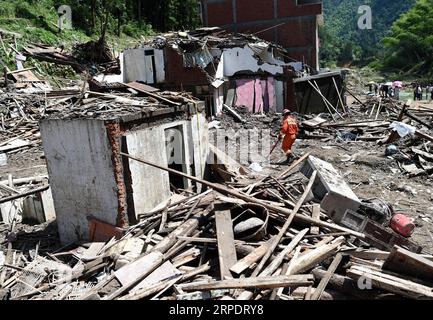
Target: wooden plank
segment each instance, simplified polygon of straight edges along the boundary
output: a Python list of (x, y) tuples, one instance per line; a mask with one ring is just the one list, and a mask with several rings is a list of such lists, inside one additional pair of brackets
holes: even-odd
[(291, 276), (263, 277), (256, 277), (237, 279), (233, 279), (217, 281), (211, 281), (207, 283), (192, 283), (183, 285), (181, 290), (188, 291), (205, 290), (228, 289), (258, 288), (263, 289), (270, 289), (282, 287), (288, 287), (292, 288), (300, 286), (307, 286), (311, 285), (315, 278), (311, 275), (293, 275)]
[(279, 175), (278, 178), (281, 179), (285, 177), (287, 175), (295, 168), (301, 163), (308, 158), (311, 154), (311, 152), (307, 152), (307, 153), (302, 156), (302, 157), (297, 160), (292, 164), (291, 164), (289, 168)]
[(172, 262), (167, 261), (151, 273), (141, 282), (132, 289), (130, 293), (135, 293), (145, 288), (153, 285), (162, 281), (168, 280), (181, 275), (181, 272), (173, 266)]
[(298, 233), (292, 240), (278, 255), (271, 263), (259, 276), (264, 277), (272, 275), (272, 273), (276, 271), (283, 261), (285, 257), (289, 254), (297, 247), (299, 243), (304, 237), (307, 233), (309, 229), (307, 228)]
[(136, 82), (131, 82), (126, 84), (128, 87), (143, 93), (151, 92), (156, 92), (160, 91), (160, 90), (154, 87), (150, 86), (149, 85)]
[(138, 90), (129, 84), (124, 84), (127, 86), (135, 90), (140, 91), (140, 92), (152, 97), (156, 99), (167, 103), (171, 105), (180, 106), (182, 105), (182, 103), (178, 103), (165, 98), (157, 94), (147, 91), (141, 90), (143, 91)]
[(329, 267), (325, 275), (321, 280), (317, 288), (314, 292), (311, 298), (311, 300), (320, 300), (320, 299), (330, 280), (330, 279), (335, 272), (341, 262), (342, 258), (342, 254), (337, 254), (333, 261)]
[(327, 122), (329, 121), (325, 119), (324, 119), (319, 116), (316, 117), (310, 120), (305, 120), (307, 121), (302, 122), (302, 125), (312, 128), (320, 127), (322, 125)]
[[(314, 204), (312, 210), (312, 219), (321, 221), (320, 220), (321, 210), (320, 204)], [(318, 235), (320, 232), (320, 228), (316, 226), (311, 226), (310, 230), (310, 234), (314, 235)]]
[(243, 272), (256, 262), (266, 254), (266, 253), (269, 249), (274, 238), (271, 238), (264, 244), (257, 248), (252, 252), (239, 261), (229, 269), (233, 272), (236, 274), (240, 274)]
[(432, 288), (407, 280), (403, 279), (381, 272), (375, 270), (364, 266), (352, 266), (347, 272), (348, 276), (356, 280), (362, 277), (365, 277), (365, 279), (371, 280), (372, 285), (377, 288), (391, 292), (401, 296), (406, 297), (412, 299), (433, 299), (433, 295)]
[(433, 280), (433, 262), (428, 260), (424, 258), (420, 255), (413, 253), (403, 248), (396, 246), (394, 247), (384, 264), (382, 269), (417, 277), (423, 279), (429, 280)]
[(219, 264), (220, 266), (221, 279), (232, 278), (230, 271), (231, 267), (236, 264), (237, 258), (234, 240), (234, 234), (233, 227), (230, 210), (225, 210), (223, 211), (215, 211), (215, 218), (217, 235), (218, 245)]
[(129, 264), (121, 268), (114, 273), (116, 277), (123, 286), (127, 286), (137, 281), (140, 277), (143, 278), (149, 274), (157, 267), (162, 263), (163, 259), (163, 254), (158, 252), (152, 252)]

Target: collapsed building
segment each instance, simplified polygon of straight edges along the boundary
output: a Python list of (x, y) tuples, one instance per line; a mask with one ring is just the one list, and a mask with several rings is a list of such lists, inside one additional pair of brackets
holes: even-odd
[(202, 18), (204, 25), (210, 27), (217, 26), (235, 33), (241, 32), (258, 34), (262, 38), (280, 45), (287, 50), (291, 57), (304, 62), (311, 67), (312, 70), (319, 70), (319, 42), (318, 27), (323, 20), (322, 11), (322, 0), (213, 0), (201, 0), (202, 8)]
[(344, 93), (344, 73), (339, 71), (316, 74), (311, 78), (308, 69), (304, 63), (290, 58), (289, 53), (282, 47), (254, 36), (241, 34), (233, 35), (215, 27), (213, 28), (203, 28), (188, 32), (171, 33), (157, 36), (135, 48), (125, 50), (120, 54), (121, 74), (112, 75), (99, 74), (94, 79), (101, 83), (126, 83), (139, 82), (168, 90), (185, 90), (206, 103), (207, 116), (221, 116), (224, 106), (244, 108), (253, 113), (281, 112), (286, 106), (295, 111), (304, 113), (321, 112), (329, 112), (329, 106), (342, 106)]

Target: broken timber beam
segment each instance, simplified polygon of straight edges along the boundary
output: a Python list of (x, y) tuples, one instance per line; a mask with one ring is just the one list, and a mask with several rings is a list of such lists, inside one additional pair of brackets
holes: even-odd
[(218, 245), (218, 251), (221, 279), (233, 278), (230, 272), (231, 267), (236, 264), (237, 258), (235, 246), (234, 241), (234, 235), (231, 214), (230, 210), (224, 210), (220, 211), (217, 209), (215, 209), (215, 218), (217, 235)]
[(269, 266), (260, 274), (260, 278), (261, 277), (271, 276), (279, 267), (283, 261), (286, 256), (292, 252), (303, 238), (308, 232), (309, 229), (307, 228), (298, 233), (286, 247), (278, 254), (277, 258), (273, 260)]
[(340, 252), (334, 259), (327, 271), (325, 275), (321, 280), (317, 288), (314, 292), (311, 298), (311, 300), (320, 300), (321, 296), (326, 288), (330, 280), (330, 279), (335, 272), (342, 260), (342, 255)]
[(263, 257), (269, 249), (271, 244), (274, 239), (275, 238), (272, 238), (269, 240), (264, 244), (257, 248), (234, 265), (230, 268), (230, 271), (234, 272), (236, 274), (240, 274), (250, 267), (253, 264)]
[(393, 250), (391, 252), (387, 258), (383, 266), (383, 269), (400, 273), (431, 281), (433, 280), (433, 262), (425, 258), (418, 254), (416, 254), (398, 246), (394, 246)]
[(223, 104), (223, 106), (235, 119), (236, 120), (237, 120), (242, 123), (244, 123), (247, 121), (241, 117), (234, 109), (230, 107), (225, 104)]
[(27, 192), (7, 197), (0, 199), (0, 204), (18, 199), (22, 198), (39, 193), (45, 191), (49, 189), (49, 185), (45, 185), (45, 186), (35, 189), (31, 190)]
[(432, 129), (433, 127), (431, 124), (429, 124), (423, 120), (409, 112), (410, 111), (405, 110), (405, 115), (415, 121), (425, 126), (429, 129)]
[(345, 241), (345, 237), (340, 237), (329, 244), (323, 245), (311, 251), (304, 254), (298, 258), (295, 262), (295, 264), (291, 270), (291, 274), (295, 274), (303, 272), (313, 267), (322, 261), (326, 259), (336, 252), (341, 245)]
[(348, 276), (358, 281), (360, 277), (364, 277), (370, 280), (374, 287), (391, 292), (410, 299), (424, 299), (433, 300), (433, 293), (431, 288), (405, 279), (401, 278), (370, 268), (363, 266), (352, 266), (347, 272)]

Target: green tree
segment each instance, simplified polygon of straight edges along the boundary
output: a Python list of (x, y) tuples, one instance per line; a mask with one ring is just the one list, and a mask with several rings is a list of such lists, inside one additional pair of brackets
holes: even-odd
[(433, 60), (433, 0), (418, 0), (415, 6), (394, 23), (391, 29), (390, 35), (383, 40), (385, 48), (385, 56), (384, 65), (389, 68), (399, 69), (405, 72), (417, 72), (423, 74), (432, 74)]

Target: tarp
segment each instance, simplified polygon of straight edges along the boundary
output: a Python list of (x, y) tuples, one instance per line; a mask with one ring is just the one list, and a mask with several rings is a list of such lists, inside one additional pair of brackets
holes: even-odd
[(236, 80), (236, 93), (237, 99), (235, 105), (238, 106), (245, 106), (249, 112), (254, 113), (259, 113), (272, 111), (276, 112), (276, 105), (275, 82), (274, 78), (270, 77), (266, 79), (254, 79)]
[(255, 80), (253, 79), (243, 79), (241, 80), (236, 80), (236, 100), (235, 105), (238, 106), (245, 106), (248, 110), (248, 111), (252, 113), (253, 111), (254, 102)]
[(253, 111), (255, 113), (262, 113), (263, 111), (263, 92), (260, 78), (255, 81), (255, 105)]

